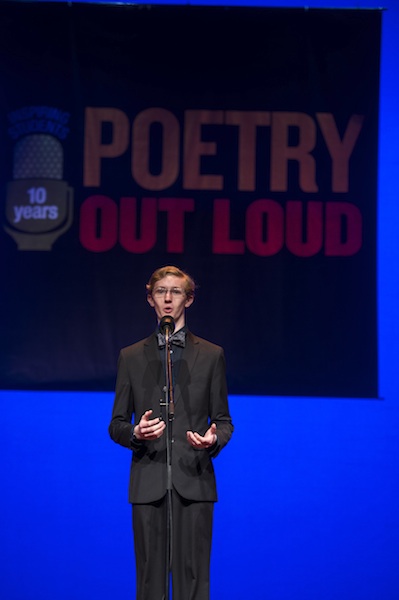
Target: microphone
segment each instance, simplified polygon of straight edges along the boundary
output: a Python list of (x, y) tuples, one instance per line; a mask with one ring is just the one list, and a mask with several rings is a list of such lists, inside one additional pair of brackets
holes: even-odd
[(159, 326), (160, 332), (165, 336), (167, 331), (170, 336), (174, 332), (175, 328), (175, 323), (173, 317), (166, 315), (160, 320)]
[(171, 360), (169, 340), (175, 329), (175, 323), (173, 317), (166, 315), (160, 320), (159, 327), (161, 333), (165, 339), (165, 346), (166, 358), (165, 362), (166, 372), (166, 382), (167, 384), (164, 389), (167, 394), (166, 405), (168, 409), (168, 420), (172, 421), (174, 417), (173, 383), (172, 382), (172, 364)]
[[(8, 182), (6, 202), (6, 217), (9, 224), (4, 226), (7, 232), (16, 242), (19, 250), (51, 250), (54, 242), (71, 227), (73, 219), (73, 190), (63, 178), (64, 154), (60, 140), (52, 135), (41, 133), (33, 133), (25, 136), (17, 142), (14, 149), (13, 180)], [(27, 126), (44, 123), (53, 123), (52, 118), (46, 114), (39, 120), (32, 119), (15, 124)], [(31, 107), (38, 115), (42, 107)], [(48, 108), (49, 115), (53, 109)]]

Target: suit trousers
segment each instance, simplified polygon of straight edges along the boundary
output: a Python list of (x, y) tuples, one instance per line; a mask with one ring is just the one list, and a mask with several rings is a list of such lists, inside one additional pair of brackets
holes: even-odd
[[(214, 503), (191, 501), (184, 499), (173, 489), (171, 494), (172, 502), (171, 534), (172, 540), (172, 580), (173, 600), (209, 600), (210, 590), (210, 562)], [(133, 521), (137, 590), (136, 600), (163, 600), (165, 596), (167, 525), (167, 495), (160, 500), (149, 504), (133, 504)]]

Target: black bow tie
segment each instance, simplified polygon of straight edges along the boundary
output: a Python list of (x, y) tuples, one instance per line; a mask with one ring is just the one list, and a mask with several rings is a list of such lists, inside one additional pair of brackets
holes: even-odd
[[(170, 343), (181, 347), (185, 347), (185, 338), (186, 334), (183, 330), (179, 330), (179, 331), (169, 336), (169, 341)], [(159, 348), (161, 348), (165, 347), (165, 335), (161, 333), (157, 333), (158, 340), (158, 344)]]

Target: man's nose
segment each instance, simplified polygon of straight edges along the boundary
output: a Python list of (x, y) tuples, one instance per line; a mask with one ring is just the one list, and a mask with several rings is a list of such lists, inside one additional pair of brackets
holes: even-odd
[(165, 301), (171, 301), (172, 299), (172, 291), (170, 290), (166, 290), (165, 293)]

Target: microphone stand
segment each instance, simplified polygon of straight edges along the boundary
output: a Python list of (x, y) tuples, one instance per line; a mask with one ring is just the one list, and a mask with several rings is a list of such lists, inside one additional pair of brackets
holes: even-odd
[(165, 391), (166, 423), (166, 457), (167, 479), (166, 512), (167, 510), (166, 523), (166, 566), (165, 589), (165, 600), (169, 600), (170, 578), (170, 574), (172, 566), (172, 469), (172, 449), (174, 409), (173, 381), (172, 374), (172, 369), (171, 352), (169, 336), (171, 331), (169, 326), (165, 328), (165, 382), (166, 380)]

